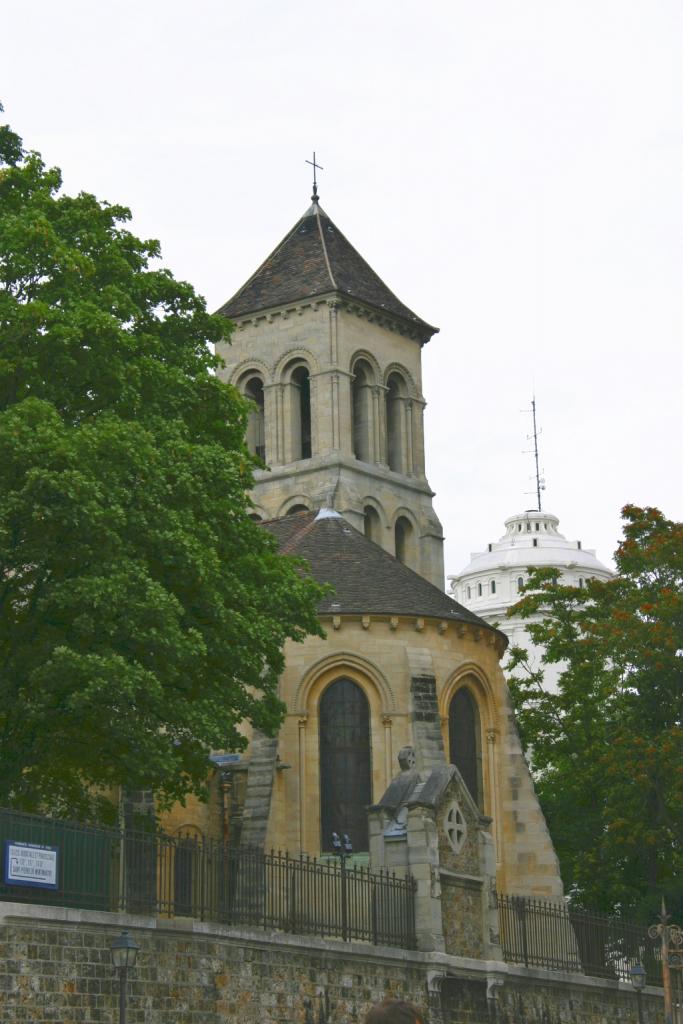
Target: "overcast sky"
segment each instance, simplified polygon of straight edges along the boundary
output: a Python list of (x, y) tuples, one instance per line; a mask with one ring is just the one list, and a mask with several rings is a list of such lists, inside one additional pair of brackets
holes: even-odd
[(161, 239), (165, 264), (196, 286), (214, 309), (240, 286), (308, 206), (311, 184), (306, 158), (318, 152), (322, 207), (403, 302), (441, 330), (423, 350), (428, 474), (446, 536), (446, 573), (456, 573), (470, 554), (502, 535), (504, 518), (535, 504), (528, 408), (535, 389), (547, 486), (543, 505), (560, 517), (562, 531), (609, 562), (620, 533), (620, 507), (627, 502), (658, 505), (670, 518), (681, 518), (681, 372), (683, 229), (683, 5), (679, 0), (343, 0), (250, 0), (89, 2), (35, 0), (3, 7), (0, 97), (9, 123), (50, 163), (63, 168), (66, 191), (86, 190), (133, 208), (135, 232)]

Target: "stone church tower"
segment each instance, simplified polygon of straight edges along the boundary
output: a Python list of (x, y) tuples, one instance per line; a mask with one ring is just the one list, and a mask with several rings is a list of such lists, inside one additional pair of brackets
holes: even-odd
[(218, 349), (226, 365), (221, 374), (255, 403), (247, 436), (251, 448), (269, 468), (255, 471), (254, 512), (263, 520), (326, 506), (338, 510), (353, 526), (434, 584), (443, 588), (442, 528), (432, 506), (432, 495), (425, 474), (421, 348), (437, 330), (415, 315), (388, 288), (321, 209), (315, 188), (311, 206), (256, 272), (219, 311), (236, 324), (231, 343)]
[[(398, 751), (411, 746), (415, 755), (412, 795), (435, 791), (428, 807), (405, 806), (408, 828), (402, 863), (421, 876), (427, 903), (441, 885), (457, 889), (458, 900), (484, 908), (493, 882), (502, 892), (560, 897), (563, 891), (557, 861), (521, 747), (500, 660), (507, 644), (505, 635), (443, 592), (442, 533), (425, 476), (420, 349), (435, 331), (394, 296), (320, 208), (315, 195), (313, 203), (289, 234), (222, 310), (236, 324), (231, 345), (223, 345), (224, 375), (254, 401), (247, 442), (269, 468), (257, 471), (253, 508), (285, 553), (303, 558), (314, 578), (331, 586), (317, 606), (324, 635), (284, 644), (285, 667), (278, 684), (286, 714), (277, 737), (265, 737), (245, 724), (246, 752), (214, 752), (213, 796), (207, 804), (179, 806), (163, 825), (180, 833), (217, 834), (236, 845), (328, 856), (334, 851), (333, 833), (349, 834), (356, 858), (387, 863), (400, 836), (385, 814), (390, 803)], [(440, 841), (454, 800), (467, 818), (471, 847), (444, 848), (436, 863), (417, 833)], [(438, 942), (448, 949), (450, 924)], [(381, 808), (369, 821), (368, 807)], [(426, 922), (425, 943), (434, 929)]]

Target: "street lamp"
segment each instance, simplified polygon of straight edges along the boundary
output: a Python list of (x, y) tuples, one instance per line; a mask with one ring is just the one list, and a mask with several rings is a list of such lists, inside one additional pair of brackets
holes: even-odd
[(344, 832), (341, 837), (338, 832), (332, 832), (332, 843), (334, 851), (342, 860), (347, 856), (353, 853), (352, 843), (348, 834)]
[(139, 947), (126, 929), (112, 942), (111, 950), (112, 961), (119, 974), (119, 1024), (126, 1024), (126, 990), (128, 970), (134, 968)]
[(643, 1024), (642, 1005), (642, 991), (645, 987), (647, 983), (647, 976), (646, 971), (640, 963), (636, 963), (631, 965), (629, 972), (631, 982), (636, 993), (638, 1013), (638, 1018), (639, 1024)]
[(341, 878), (341, 901), (342, 923), (342, 937), (345, 942), (348, 938), (348, 901), (346, 867), (346, 857), (353, 853), (352, 843), (348, 834), (332, 832), (332, 844), (334, 852), (340, 858)]

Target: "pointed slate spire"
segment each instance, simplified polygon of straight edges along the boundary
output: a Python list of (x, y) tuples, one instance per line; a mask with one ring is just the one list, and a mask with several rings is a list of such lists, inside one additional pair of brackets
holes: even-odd
[(336, 294), (341, 297), (357, 301), (402, 322), (423, 343), (439, 330), (420, 318), (399, 300), (345, 237), (323, 210), (314, 184), (311, 206), (252, 276), (218, 311), (227, 317), (236, 318), (289, 303)]

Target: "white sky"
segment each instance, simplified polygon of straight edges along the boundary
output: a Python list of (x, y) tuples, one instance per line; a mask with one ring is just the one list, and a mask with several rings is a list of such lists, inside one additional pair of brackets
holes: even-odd
[(527, 410), (535, 387), (541, 426), (541, 458), (548, 484), (543, 506), (559, 515), (562, 530), (609, 561), (620, 533), (619, 510), (625, 502), (657, 505), (671, 518), (681, 519), (681, 369), (683, 229), (683, 5), (679, 0), (327, 0), (253, 0), (248, 4), (211, 0), (113, 0), (109, 3), (33, 0), (3, 7), (0, 95), (8, 122), (50, 163), (62, 167), (67, 191), (86, 190), (134, 209), (133, 231), (161, 239), (166, 265), (196, 286), (214, 309), (237, 289), (305, 210), (310, 197), (310, 151), (318, 152), (322, 206), (383, 279), (416, 313), (442, 329), (424, 350), (428, 474), (446, 536), (446, 573), (458, 572), (473, 551), (500, 537), (505, 517), (534, 504)]

